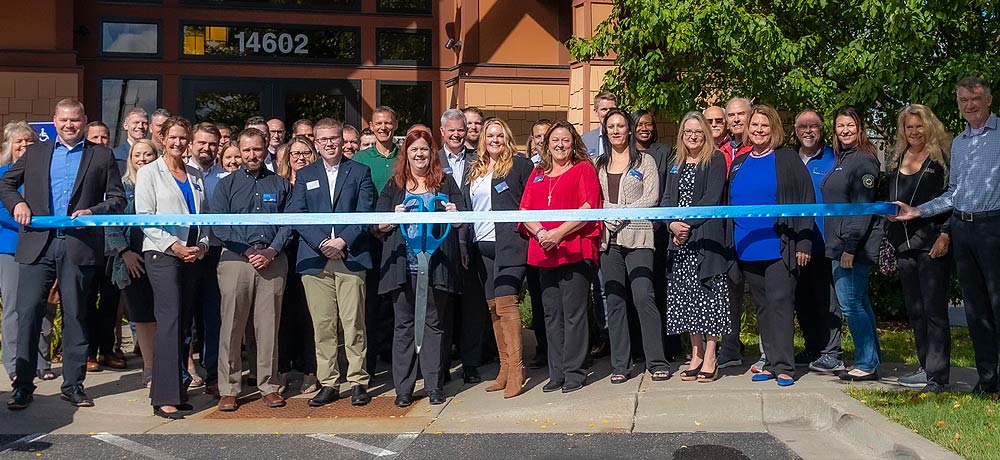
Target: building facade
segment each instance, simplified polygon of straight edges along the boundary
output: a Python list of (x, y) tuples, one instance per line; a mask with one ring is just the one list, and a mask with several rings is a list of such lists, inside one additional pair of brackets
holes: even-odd
[(596, 125), (589, 103), (613, 61), (573, 62), (563, 44), (574, 34), (585, 36), (611, 12), (611, 0), (438, 0), (34, 0), (24, 8), (8, 9), (0, 38), (0, 120), (50, 121), (52, 105), (60, 98), (77, 97), (85, 103), (90, 118), (111, 125), (113, 144), (124, 138), (118, 128), (123, 114), (136, 105), (150, 111), (161, 106), (195, 121), (213, 121), (239, 125), (252, 113), (285, 119), (332, 117), (365, 127), (375, 106), (388, 105), (399, 111), (401, 128), (417, 122), (437, 127), (436, 117), (446, 108), (472, 106), (508, 120), (522, 145), (536, 118), (567, 119), (586, 130)]

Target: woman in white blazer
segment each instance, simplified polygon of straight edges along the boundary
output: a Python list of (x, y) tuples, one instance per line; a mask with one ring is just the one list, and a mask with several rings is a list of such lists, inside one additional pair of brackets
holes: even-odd
[[(197, 226), (144, 227), (143, 251), (146, 270), (153, 289), (154, 311), (157, 327), (154, 343), (153, 372), (150, 396), (155, 415), (171, 419), (183, 418), (182, 412), (193, 408), (186, 401), (187, 382), (182, 381), (182, 363), (186, 363), (188, 347), (185, 342), (195, 296), (192, 282), (198, 275), (195, 262), (203, 257), (208, 247), (208, 231), (199, 231)], [(159, 159), (139, 170), (136, 181), (135, 196), (136, 214), (196, 214), (201, 212), (206, 203), (202, 173), (184, 162), (183, 153), (187, 150), (191, 135), (189, 121), (179, 117), (167, 119), (163, 127), (165, 151)]]

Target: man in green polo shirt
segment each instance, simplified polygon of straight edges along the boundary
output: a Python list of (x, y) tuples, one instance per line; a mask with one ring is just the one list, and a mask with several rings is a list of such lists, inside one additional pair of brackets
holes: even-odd
[(396, 125), (396, 115), (394, 110), (387, 106), (379, 106), (374, 109), (370, 126), (376, 137), (376, 143), (372, 146), (357, 153), (353, 159), (369, 167), (377, 190), (380, 194), (387, 182), (393, 175), (393, 167), (399, 148), (393, 141)]

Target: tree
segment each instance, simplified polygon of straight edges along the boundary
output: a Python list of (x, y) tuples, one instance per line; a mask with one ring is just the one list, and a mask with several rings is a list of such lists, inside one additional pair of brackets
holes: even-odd
[(998, 3), (986, 0), (712, 0), (616, 0), (611, 16), (598, 26), (592, 38), (572, 37), (567, 44), (573, 56), (582, 61), (613, 55), (618, 68), (606, 74), (604, 88), (617, 94), (626, 106), (646, 108), (675, 117), (733, 96), (745, 96), (791, 113), (813, 107), (829, 117), (840, 105), (852, 104), (869, 113), (873, 129), (889, 138), (895, 130), (895, 113), (909, 102), (927, 104), (954, 133), (963, 126), (955, 104), (954, 85), (962, 76), (977, 75), (995, 83), (999, 75), (1000, 23), (997, 18)]

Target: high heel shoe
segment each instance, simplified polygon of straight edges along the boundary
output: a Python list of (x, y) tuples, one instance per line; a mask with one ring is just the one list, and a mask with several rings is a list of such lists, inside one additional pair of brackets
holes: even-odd
[(680, 372), (680, 379), (683, 381), (694, 381), (698, 380), (698, 376), (701, 371), (701, 365), (694, 369), (690, 369)]
[(713, 382), (719, 378), (719, 375), (717, 367), (711, 373), (707, 372), (699, 372), (697, 375), (697, 379), (698, 383), (709, 383)]
[(184, 415), (180, 413), (180, 409), (174, 412), (167, 412), (162, 410), (160, 406), (153, 406), (153, 414), (159, 417), (171, 420), (178, 420), (186, 418)]

